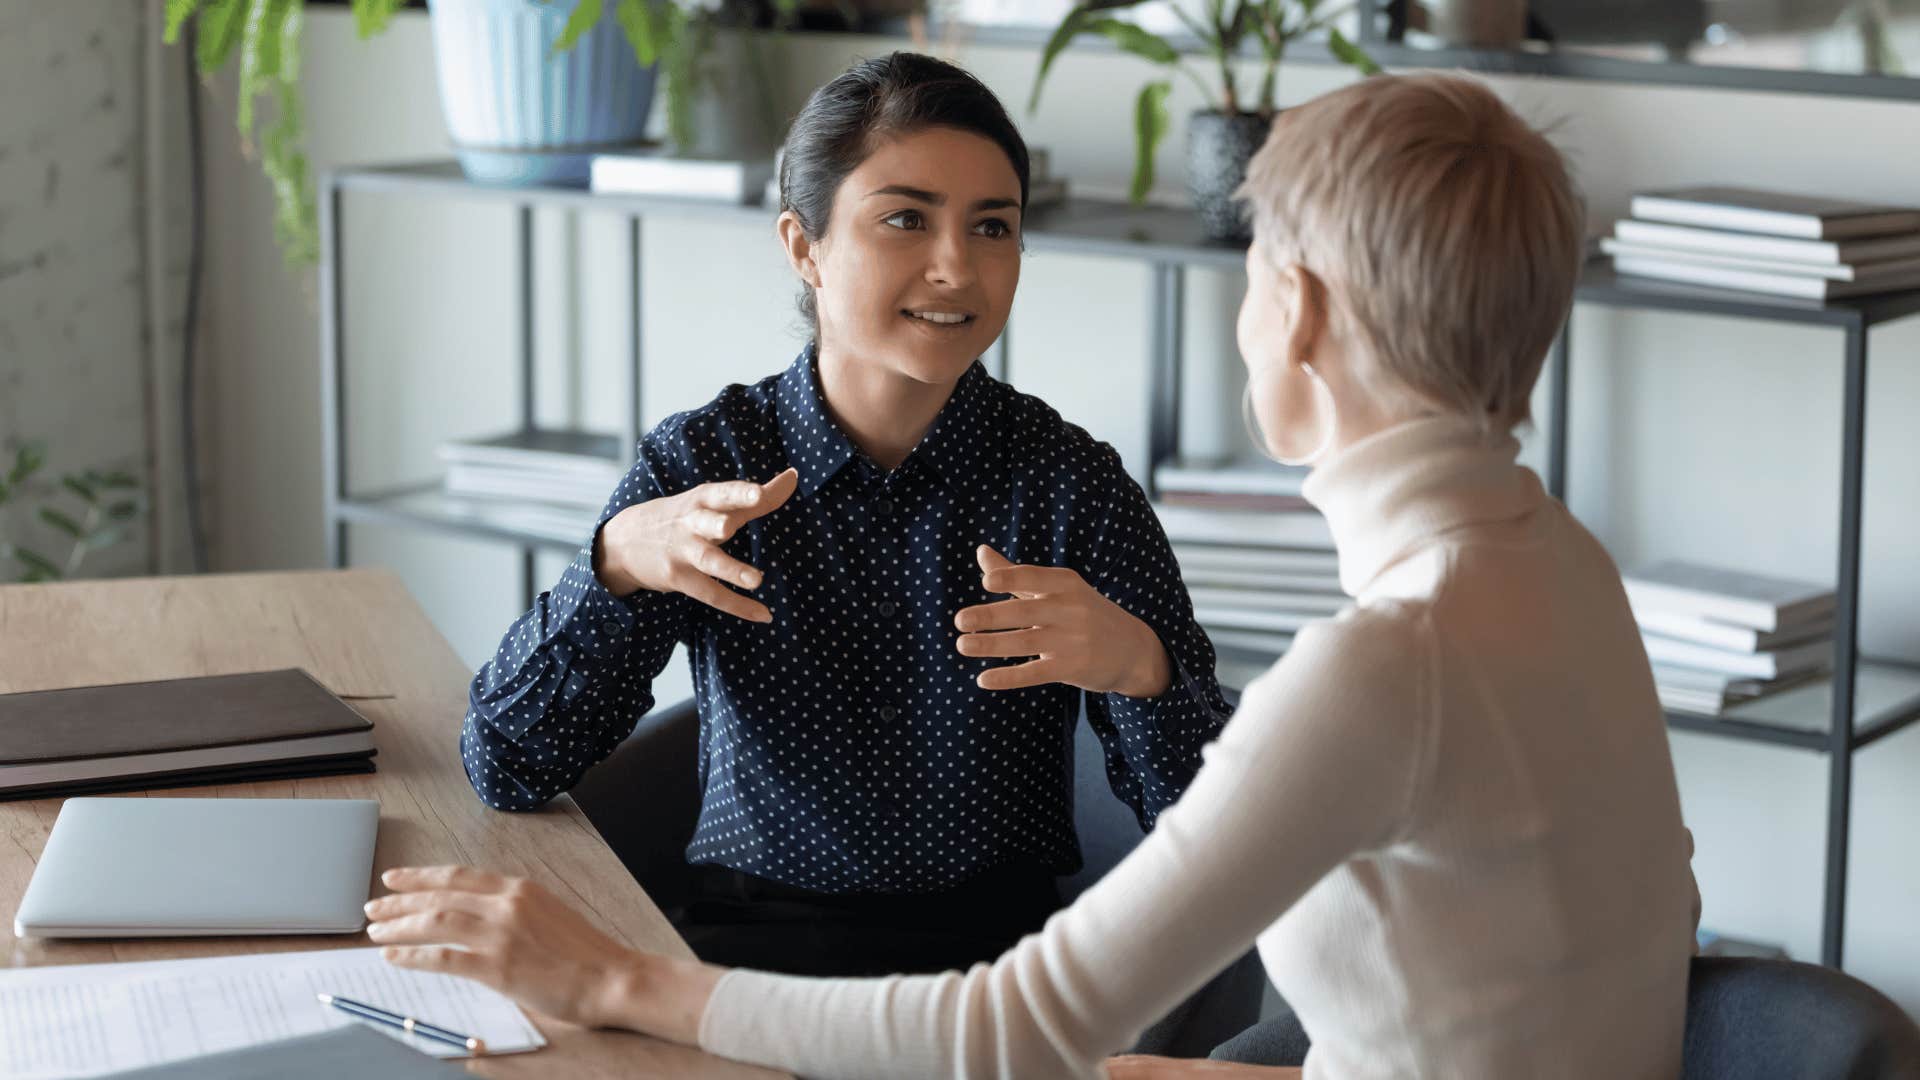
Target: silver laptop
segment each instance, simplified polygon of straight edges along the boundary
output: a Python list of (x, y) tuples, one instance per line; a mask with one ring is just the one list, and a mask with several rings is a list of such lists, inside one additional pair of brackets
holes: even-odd
[(18, 937), (127, 937), (355, 933), (365, 925), (363, 907), (369, 896), (379, 805), (372, 800), (312, 799), (71, 798), (62, 807), (17, 912), (14, 927)]

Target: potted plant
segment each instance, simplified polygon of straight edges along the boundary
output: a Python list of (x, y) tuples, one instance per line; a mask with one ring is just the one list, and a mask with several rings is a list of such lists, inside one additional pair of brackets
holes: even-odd
[[(1067, 13), (1044, 48), (1029, 109), (1037, 109), (1041, 88), (1055, 59), (1076, 36), (1092, 33), (1106, 37), (1123, 50), (1192, 79), (1210, 105), (1190, 116), (1187, 145), (1189, 186), (1207, 234), (1215, 240), (1245, 242), (1248, 223), (1231, 195), (1244, 178), (1247, 163), (1263, 141), (1278, 110), (1276, 96), (1278, 67), (1288, 44), (1324, 30), (1328, 49), (1336, 58), (1370, 76), (1381, 69), (1332, 24), (1353, 8), (1351, 4), (1331, 5), (1318, 0), (1206, 0), (1198, 15), (1166, 0), (1166, 7), (1197, 40), (1210, 63), (1217, 68), (1218, 86), (1202, 78), (1164, 38), (1134, 23), (1113, 17), (1111, 12), (1139, 7), (1144, 0), (1082, 0)], [(1133, 108), (1136, 154), (1129, 196), (1135, 204), (1143, 203), (1154, 181), (1154, 155), (1169, 126), (1166, 99), (1172, 88), (1171, 78), (1158, 78), (1141, 87)], [(1248, 39), (1256, 45), (1264, 63), (1257, 91), (1251, 98), (1243, 96), (1232, 64)]]
[[(717, 27), (750, 25), (768, 8), (779, 25), (791, 21), (800, 0), (429, 0), (443, 108), (463, 168), (477, 180), (515, 183), (581, 183), (593, 152), (642, 140), (658, 74), (664, 81), (668, 138), (677, 148), (692, 145), (694, 99), (711, 74), (704, 67)], [(245, 153), (256, 153), (275, 192), (275, 234), (287, 263), (302, 266), (318, 258), (315, 196), (303, 142), (299, 80), (303, 21), (301, 0), (166, 0), (164, 40), (174, 44), (190, 21), (196, 33), (195, 61), (202, 74), (212, 74), (236, 57), (240, 69), (236, 120)], [(351, 0), (357, 33), (364, 40), (382, 31), (406, 0)], [(275, 101), (276, 118), (256, 139), (256, 100), (264, 95)]]

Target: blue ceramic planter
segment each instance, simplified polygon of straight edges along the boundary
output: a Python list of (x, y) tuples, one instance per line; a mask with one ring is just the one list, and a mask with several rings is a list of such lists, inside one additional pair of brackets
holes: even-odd
[(577, 0), (429, 0), (440, 92), (447, 125), (464, 172), (475, 181), (514, 184), (586, 184), (592, 154), (638, 143), (643, 138), (655, 84), (655, 69), (640, 67), (618, 25), (605, 17), (569, 51), (555, 55), (553, 49)]

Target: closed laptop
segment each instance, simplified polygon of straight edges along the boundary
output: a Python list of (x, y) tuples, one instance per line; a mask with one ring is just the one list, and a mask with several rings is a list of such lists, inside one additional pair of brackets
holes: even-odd
[(117, 937), (356, 933), (365, 925), (363, 907), (369, 895), (379, 806), (372, 800), (302, 799), (72, 798), (64, 802), (15, 917), (17, 937)]

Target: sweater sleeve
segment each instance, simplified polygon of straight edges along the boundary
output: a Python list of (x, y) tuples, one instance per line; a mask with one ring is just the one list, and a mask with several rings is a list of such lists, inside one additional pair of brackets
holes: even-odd
[(1157, 829), (1108, 875), (995, 962), (941, 975), (837, 980), (799, 978), (736, 970), (722, 977), (701, 1020), (700, 1043), (707, 1051), (819, 1078), (1099, 1076), (1102, 1062), (1241, 953), (1320, 878), (1355, 854), (1385, 845), (1400, 834), (1429, 764), (1432, 636), (1415, 617), (1362, 610), (1306, 629), (1283, 660), (1248, 688), (1239, 711), (1203, 753), (1203, 765), (1185, 795), (1161, 815)]

